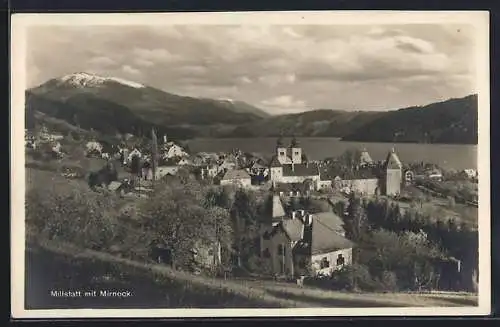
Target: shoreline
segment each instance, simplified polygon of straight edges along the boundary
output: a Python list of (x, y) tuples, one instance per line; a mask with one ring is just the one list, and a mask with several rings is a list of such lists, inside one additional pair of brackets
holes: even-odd
[[(295, 136), (302, 140), (333, 140), (345, 143), (356, 143), (379, 144), (394, 144), (427, 145), (432, 145), (455, 146), (478, 146), (478, 143), (426, 143), (422, 142), (402, 141), (393, 142), (372, 140), (361, 141), (359, 140), (345, 140), (340, 137), (318, 136)], [(263, 136), (259, 137), (251, 136), (245, 137), (244, 135), (239, 137), (199, 137), (181, 140), (181, 142), (188, 142), (210, 140), (241, 140), (264, 139), (276, 139), (280, 136)], [(293, 138), (293, 136), (283, 136), (284, 140)]]

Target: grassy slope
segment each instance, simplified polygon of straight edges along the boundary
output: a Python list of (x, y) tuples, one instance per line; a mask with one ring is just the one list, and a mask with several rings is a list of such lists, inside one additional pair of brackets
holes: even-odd
[[(76, 307), (135, 307), (194, 308), (265, 307), (269, 308), (288, 307), (412, 307), (433, 306), (468, 306), (477, 305), (477, 296), (463, 294), (428, 295), (420, 294), (386, 294), (366, 293), (358, 294), (299, 287), (293, 284), (260, 281), (232, 280), (226, 281), (198, 276), (178, 271), (174, 271), (165, 266), (141, 263), (99, 252), (79, 249), (67, 244), (44, 243), (41, 248), (28, 250), (27, 262), (28, 272), (27, 299), (28, 307), (39, 308), (42, 304), (49, 305), (53, 308), (62, 308), (69, 305)], [(114, 289), (131, 290), (135, 296), (124, 299), (114, 298), (78, 298), (73, 300), (52, 298), (48, 295), (49, 289)]]

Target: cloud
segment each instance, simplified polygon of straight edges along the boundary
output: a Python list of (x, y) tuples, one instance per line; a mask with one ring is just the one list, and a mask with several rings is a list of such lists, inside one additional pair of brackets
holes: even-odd
[(474, 91), (474, 30), (468, 25), (407, 25), (367, 25), (184, 25), (155, 27), (141, 26), (119, 27), (87, 26), (83, 28), (64, 26), (38, 27), (29, 31), (27, 61), (29, 66), (27, 79), (31, 87), (54, 77), (88, 69), (98, 74), (134, 80), (173, 93), (189, 96), (238, 99), (264, 108), (271, 112), (325, 108), (354, 110), (395, 108), (399, 106), (424, 104), (448, 97), (464, 96)]
[(108, 57), (104, 56), (96, 56), (98, 57), (94, 57), (89, 60), (89, 64), (93, 66), (103, 67), (107, 67), (116, 65), (116, 62)]
[(142, 73), (139, 70), (132, 67), (128, 65), (124, 65), (123, 67), (122, 65), (122, 71), (127, 74), (134, 75), (139, 75)]
[(135, 64), (139, 66), (148, 67), (154, 66), (154, 62), (152, 61), (141, 58), (136, 58), (134, 61)]
[(305, 101), (296, 99), (294, 99), (294, 97), (290, 95), (282, 95), (270, 99), (264, 100), (261, 103), (262, 106), (267, 107), (289, 110), (300, 109), (305, 109), (306, 105)]
[(166, 49), (162, 48), (149, 49), (139, 48), (135, 48), (132, 53), (140, 59), (155, 62), (171, 62), (181, 58), (177, 56)]

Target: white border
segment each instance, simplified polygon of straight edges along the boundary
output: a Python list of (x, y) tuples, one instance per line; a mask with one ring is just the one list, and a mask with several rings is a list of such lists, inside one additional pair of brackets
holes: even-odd
[[(249, 317), (294, 316), (391, 316), (413, 315), (417, 316), (434, 315), (452, 316), (457, 315), (488, 315), (491, 309), (490, 242), (490, 189), (489, 116), (490, 110), (489, 97), (489, 11), (437, 12), (368, 11), (306, 12), (297, 12), (250, 12), (228, 13), (171, 13), (61, 14), (13, 14), (11, 21), (11, 182), (12, 187), (11, 196), (11, 259), (11, 309), (13, 318), (94, 318), (121, 317), (125, 318), (138, 317)], [(74, 309), (48, 310), (24, 310), (24, 253), (25, 249), (24, 202), (25, 187), (24, 150), (24, 94), (26, 82), (25, 52), (26, 46), (26, 27), (36, 25), (50, 25), (73, 26), (96, 25), (105, 26), (187, 24), (225, 25), (260, 24), (309, 24), (349, 25), (372, 24), (469, 24), (474, 25), (476, 30), (477, 90), (479, 102), (479, 121), (478, 160), (479, 182), (479, 235), (480, 245), (479, 306), (454, 308), (448, 307), (406, 308), (346, 308), (232, 309)]]

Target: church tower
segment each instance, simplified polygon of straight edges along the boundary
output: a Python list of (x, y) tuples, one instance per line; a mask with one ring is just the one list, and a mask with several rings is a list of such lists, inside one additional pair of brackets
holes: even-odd
[(302, 151), (298, 142), (296, 138), (294, 137), (293, 136), (290, 146), (292, 163), (297, 164), (301, 164), (302, 162)]
[(278, 137), (276, 148), (276, 155), (278, 160), (280, 164), (286, 164), (287, 162), (287, 150), (283, 143), (283, 141), (281, 137), (279, 139)]
[(393, 196), (401, 193), (402, 176), (402, 164), (396, 153), (394, 147), (388, 154), (384, 167), (385, 173), (385, 195), (389, 196)]

